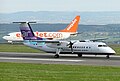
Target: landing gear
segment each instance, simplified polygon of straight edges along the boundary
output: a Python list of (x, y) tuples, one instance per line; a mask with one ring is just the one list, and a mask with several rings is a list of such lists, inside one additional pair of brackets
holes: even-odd
[(57, 54), (53, 57), (55, 58), (59, 58), (59, 54)]
[(56, 54), (55, 54), (54, 58), (59, 58), (59, 53), (60, 55), (61, 48), (57, 48), (56, 50)]
[(78, 57), (82, 57), (82, 54), (78, 54)]
[(110, 58), (108, 54), (106, 57), (108, 60)]

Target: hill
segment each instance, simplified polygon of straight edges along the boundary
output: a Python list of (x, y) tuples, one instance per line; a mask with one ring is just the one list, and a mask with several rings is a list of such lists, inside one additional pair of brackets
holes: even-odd
[(0, 23), (10, 23), (14, 21), (37, 21), (39, 23), (69, 23), (76, 15), (80, 15), (81, 16), (81, 20), (80, 24), (87, 24), (98, 25), (99, 23), (99, 25), (103, 24), (101, 25), (106, 24), (120, 24), (120, 12), (115, 11), (117, 12), (73, 12), (57, 11), (40, 11), (36, 12), (30, 11), (24, 11), (24, 12), (8, 13), (0, 13)]

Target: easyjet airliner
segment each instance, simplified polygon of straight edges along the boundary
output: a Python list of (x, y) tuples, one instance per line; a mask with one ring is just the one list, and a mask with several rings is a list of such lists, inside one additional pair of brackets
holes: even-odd
[[(72, 21), (71, 22), (65, 29), (57, 31), (58, 32), (34, 32), (35, 36), (37, 37), (49, 39), (54, 40), (58, 40), (56, 39), (60, 40), (58, 39), (64, 39), (68, 38), (72, 35), (76, 35), (77, 33), (78, 26), (80, 18), (80, 16), (76, 16), (74, 20)], [(23, 39), (22, 36), (20, 32), (13, 32), (11, 33), (10, 33), (6, 36), (5, 36), (2, 38), (6, 40), (10, 43), (15, 42), (19, 42), (24, 40)]]

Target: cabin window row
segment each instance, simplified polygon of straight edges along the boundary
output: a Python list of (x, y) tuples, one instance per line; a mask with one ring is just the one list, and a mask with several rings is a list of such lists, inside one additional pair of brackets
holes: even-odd
[(73, 46), (73, 48), (85, 48), (90, 49), (92, 47), (84, 46)]
[(75, 49), (74, 49), (74, 51), (90, 51), (86, 49), (83, 50)]

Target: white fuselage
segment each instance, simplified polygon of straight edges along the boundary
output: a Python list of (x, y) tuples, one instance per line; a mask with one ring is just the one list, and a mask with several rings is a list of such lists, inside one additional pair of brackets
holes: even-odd
[[(104, 43), (102, 42), (81, 42), (77, 41), (73, 44), (72, 48), (73, 48), (73, 54), (97, 54), (95, 55), (99, 54), (104, 55), (108, 55), (115, 54), (115, 51)], [(62, 41), (60, 45), (52, 43), (48, 43), (48, 44), (43, 42), (43, 43), (32, 42), (30, 43), (31, 42), (27, 43), (23, 43), (26, 45), (33, 48), (39, 49), (46, 52), (52, 53), (56, 53), (56, 49), (60, 48), (58, 49), (60, 49), (60, 53), (68, 54), (72, 53), (71, 50), (72, 49), (68, 47), (67, 44), (68, 46), (68, 41)]]
[[(65, 39), (69, 37), (70, 37), (71, 34), (75, 34), (75, 32), (34, 32), (35, 36), (42, 38), (54, 40)], [(23, 40), (22, 36), (20, 32), (14, 32), (10, 33), (6, 36), (3, 37), (3, 39), (7, 40), (9, 42), (14, 42), (23, 41)]]

